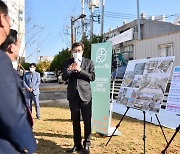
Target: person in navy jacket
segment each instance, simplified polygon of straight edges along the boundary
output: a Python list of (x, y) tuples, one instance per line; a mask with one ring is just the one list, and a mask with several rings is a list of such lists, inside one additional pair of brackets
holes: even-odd
[[(20, 83), (20, 77), (14, 69), (11, 62), (16, 60), (18, 56), (20, 41), (17, 40), (17, 32), (9, 29), (10, 27), (10, 19), (8, 15), (8, 9), (4, 2), (0, 1), (0, 43), (1, 47), (0, 52), (0, 74), (1, 72), (0, 79), (0, 154), (7, 154), (28, 153), (30, 154), (36, 151), (36, 141), (33, 134), (32, 129), (32, 118), (30, 112), (28, 112), (28, 108), (26, 107), (26, 103), (24, 95), (22, 90), (22, 86)], [(10, 30), (10, 34), (9, 33)]]

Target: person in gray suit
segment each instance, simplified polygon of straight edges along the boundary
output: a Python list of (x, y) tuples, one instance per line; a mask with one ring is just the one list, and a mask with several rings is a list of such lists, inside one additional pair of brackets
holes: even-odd
[(67, 99), (69, 100), (69, 104), (71, 113), (71, 117), (73, 124), (74, 143), (74, 147), (66, 151), (69, 153), (73, 153), (82, 149), (81, 139), (82, 140), (81, 134), (80, 119), (80, 110), (81, 112), (84, 124), (84, 139), (83, 143), (84, 147), (84, 153), (88, 153), (90, 152), (89, 147), (90, 143), (91, 127), (92, 103), (92, 98), (91, 91), (90, 82), (95, 80), (95, 71), (93, 61), (89, 59), (82, 57), (82, 55), (84, 51), (84, 47), (83, 43), (79, 42), (77, 42), (72, 45), (72, 51), (71, 51), (73, 58), (70, 59), (65, 62), (65, 64), (64, 68), (62, 72), (62, 79), (66, 81), (68, 80), (67, 95)]
[(29, 107), (31, 112), (32, 112), (32, 101), (34, 101), (35, 106), (37, 120), (38, 119), (40, 120), (41, 117), (40, 116), (40, 111), (39, 98), (40, 92), (39, 87), (41, 80), (40, 75), (41, 74), (35, 71), (36, 69), (36, 65), (35, 63), (31, 63), (29, 69), (30, 71), (25, 73), (23, 79), (23, 83), (26, 90), (26, 96), (28, 104)]

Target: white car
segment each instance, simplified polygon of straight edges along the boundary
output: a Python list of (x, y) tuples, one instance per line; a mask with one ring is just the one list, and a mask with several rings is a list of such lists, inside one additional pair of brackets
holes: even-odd
[(67, 84), (69, 82), (67, 81), (62, 80), (62, 75), (61, 73), (58, 77), (58, 83), (61, 84), (62, 83), (63, 84)]
[(44, 72), (42, 78), (41, 77), (41, 82), (50, 82), (57, 81), (57, 78), (54, 72)]

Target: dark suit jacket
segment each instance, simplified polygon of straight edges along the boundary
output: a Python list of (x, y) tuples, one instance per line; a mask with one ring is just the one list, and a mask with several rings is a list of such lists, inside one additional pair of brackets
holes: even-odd
[(83, 100), (81, 101), (90, 101), (92, 97), (91, 92), (90, 81), (94, 81), (95, 79), (95, 71), (93, 61), (89, 60), (91, 59), (84, 58), (82, 59), (81, 68), (81, 72), (77, 73), (77, 72), (68, 71), (67, 69), (73, 62), (74, 64), (74, 60), (73, 58), (66, 61), (62, 74), (62, 79), (66, 81), (67, 80), (68, 80), (67, 95), (67, 99), (72, 101), (77, 91), (78, 90), (80, 98)]
[(23, 94), (20, 83), (18, 80), (17, 76), (14, 71), (12, 64), (8, 56), (4, 52), (0, 50), (0, 74), (1, 72), (0, 79), (0, 153), (15, 153), (14, 146), (18, 151), (22, 152), (25, 148), (26, 149), (30, 152), (28, 153), (32, 153), (34, 152), (36, 148), (36, 144), (35, 140), (30, 123), (28, 119), (26, 104), (24, 95)]

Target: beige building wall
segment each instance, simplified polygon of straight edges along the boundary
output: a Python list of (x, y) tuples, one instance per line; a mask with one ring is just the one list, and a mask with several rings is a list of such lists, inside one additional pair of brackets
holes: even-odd
[(167, 35), (162, 35), (155, 37), (134, 42), (134, 59), (143, 59), (149, 57), (153, 57), (170, 56), (175, 56), (175, 61), (174, 66), (180, 66), (180, 31), (176, 31), (178, 32), (171, 33), (165, 34)]

